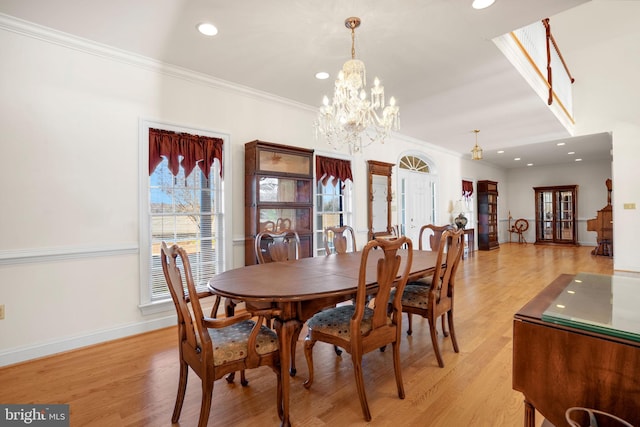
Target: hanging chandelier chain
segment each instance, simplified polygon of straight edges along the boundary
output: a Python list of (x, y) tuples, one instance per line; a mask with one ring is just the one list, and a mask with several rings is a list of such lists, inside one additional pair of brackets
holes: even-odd
[(351, 52), (352, 58), (353, 59), (355, 59), (355, 29), (360, 26), (361, 21), (359, 18), (355, 17), (350, 17), (345, 20), (345, 26), (349, 29), (351, 30), (352, 46)]
[(351, 32), (352, 38), (352, 46), (351, 53), (352, 59), (355, 59), (355, 29), (352, 28)]

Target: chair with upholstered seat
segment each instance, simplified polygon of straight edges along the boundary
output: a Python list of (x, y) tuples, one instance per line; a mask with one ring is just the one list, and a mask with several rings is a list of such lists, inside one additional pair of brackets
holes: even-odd
[[(311, 386), (314, 378), (313, 347), (318, 340), (341, 347), (351, 354), (356, 384), (364, 417), (367, 421), (372, 420), (365, 393), (362, 365), (363, 355), (388, 344), (392, 344), (394, 369), (398, 395), (403, 400), (405, 396), (401, 374), (399, 346), (401, 335), (401, 296), (406, 284), (412, 261), (412, 245), (410, 239), (403, 236), (396, 239), (377, 239), (368, 242), (362, 251), (357, 291), (355, 304), (339, 306), (327, 309), (316, 314), (307, 322), (308, 333), (305, 342), (305, 354), (310, 376), (304, 384), (307, 389)], [(397, 296), (392, 300), (389, 312), (387, 303), (394, 287), (398, 290)], [(373, 281), (377, 282), (377, 287), (374, 291), (366, 286)], [(399, 250), (405, 243), (409, 249), (402, 253), (402, 260)], [(372, 292), (372, 302), (367, 305), (367, 295)], [(405, 264), (400, 272), (401, 263)]]
[[(255, 253), (259, 264), (274, 262), (280, 262), (299, 259), (301, 256), (301, 245), (300, 238), (296, 231), (288, 229), (277, 231), (264, 231), (259, 233), (255, 239)], [(271, 303), (257, 303), (244, 303), (248, 311), (267, 309)], [(290, 371), (292, 376), (296, 374), (295, 361), (296, 346), (297, 340), (293, 340), (291, 351), (291, 364)], [(271, 318), (267, 318), (267, 325), (271, 326)], [(295, 336), (299, 335), (301, 328), (295, 332)]]
[(352, 251), (356, 251), (356, 241), (353, 228), (349, 226), (342, 226), (340, 227), (326, 227), (323, 234), (324, 240), (325, 253), (328, 255), (332, 253), (340, 254)]
[[(436, 267), (432, 275), (431, 284), (427, 286), (423, 283), (408, 283), (402, 296), (402, 311), (411, 314), (417, 314), (427, 319), (433, 347), (439, 366), (444, 368), (444, 364), (438, 344), (436, 329), (437, 319), (446, 315), (454, 351), (459, 352), (458, 344), (456, 339), (453, 318), (453, 303), (456, 272), (463, 252), (463, 229), (457, 230), (445, 230), (442, 234), (437, 256)], [(412, 335), (411, 323), (406, 334)]]
[[(432, 224), (427, 224), (422, 226), (419, 232), (419, 236), (418, 247), (419, 250), (429, 250), (436, 251), (439, 249), (441, 237), (443, 232), (447, 230), (454, 230), (455, 228), (453, 225), (449, 224), (443, 226), (439, 226)], [(428, 239), (429, 246), (427, 249), (426, 243), (427, 237)]]
[[(201, 378), (202, 397), (198, 426), (204, 427), (208, 422), (215, 381), (225, 375), (240, 370), (268, 366), (275, 372), (277, 380), (276, 400), (278, 416), (283, 419), (282, 394), (278, 338), (274, 331), (262, 325), (264, 316), (273, 312), (246, 313), (236, 316), (219, 319), (204, 316), (199, 298), (210, 295), (203, 292), (197, 293), (193, 279), (188, 256), (184, 249), (176, 245), (169, 248), (163, 241), (161, 249), (161, 262), (166, 281), (176, 309), (178, 323), (180, 372), (178, 390), (172, 418), (172, 423), (177, 423), (181, 413), (186, 391), (189, 367)], [(252, 316), (258, 316), (257, 320), (251, 320)]]
[[(275, 262), (291, 260), (299, 258), (301, 253), (301, 245), (299, 235), (295, 231), (287, 229), (282, 231), (266, 230), (261, 231), (255, 238), (254, 243), (254, 249), (256, 258), (259, 264), (263, 264), (269, 262)], [(227, 315), (233, 315), (237, 301), (230, 299), (226, 299), (226, 311)], [(262, 309), (270, 305), (261, 303), (258, 309)]]
[[(435, 251), (439, 250), (442, 233), (447, 230), (455, 230), (454, 226), (450, 224), (439, 226), (432, 224), (427, 224), (422, 226), (419, 232), (418, 245), (418, 250), (430, 250)], [(428, 275), (410, 282), (412, 284), (422, 284), (426, 286), (431, 286), (432, 275)], [(411, 313), (407, 313), (408, 326), (408, 330), (412, 330), (412, 317)], [(449, 335), (446, 329), (444, 316), (442, 319), (442, 330), (445, 337)], [(428, 249), (427, 246), (427, 239), (428, 241)]]
[[(326, 227), (323, 234), (324, 240), (325, 254), (329, 255), (333, 253), (338, 254), (343, 254), (352, 251), (356, 251), (356, 243), (355, 234), (353, 228), (349, 226), (342, 226), (340, 227)], [(339, 347), (334, 346), (335, 353), (339, 356), (343, 353), (342, 352)]]
[(294, 230), (286, 229), (285, 230), (273, 231), (266, 230), (259, 233), (255, 239), (255, 252), (258, 263), (277, 262), (298, 259), (301, 254), (301, 245), (299, 235)]

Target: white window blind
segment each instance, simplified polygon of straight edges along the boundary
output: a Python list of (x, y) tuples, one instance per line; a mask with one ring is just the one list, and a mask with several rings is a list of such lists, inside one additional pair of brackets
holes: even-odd
[(221, 241), (222, 231), (222, 191), (219, 161), (215, 161), (208, 179), (197, 166), (187, 178), (181, 166), (178, 175), (174, 177), (169, 170), (167, 158), (163, 158), (149, 178), (149, 220), (150, 236), (149, 283), (151, 302), (170, 298), (160, 261), (160, 242), (165, 241), (169, 246), (175, 243), (183, 247), (188, 255), (195, 284), (198, 289), (204, 290), (209, 280), (223, 268), (221, 252), (223, 246)]

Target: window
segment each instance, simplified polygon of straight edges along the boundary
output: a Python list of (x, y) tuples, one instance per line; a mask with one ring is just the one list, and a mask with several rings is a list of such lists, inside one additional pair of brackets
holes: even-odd
[(350, 225), (352, 216), (351, 203), (351, 181), (344, 183), (340, 180), (334, 184), (331, 180), (325, 185), (320, 180), (317, 184), (316, 224), (317, 228), (316, 239), (316, 255), (326, 255), (323, 233), (325, 227), (339, 227), (345, 225)]
[(316, 156), (316, 179), (317, 183), (316, 196), (316, 223), (315, 254), (325, 256), (323, 231), (325, 227), (337, 227), (345, 225), (351, 225), (352, 214), (351, 190), (353, 181), (350, 161), (346, 160)]
[[(178, 133), (170, 129), (145, 128), (146, 140), (162, 137), (165, 146), (158, 151), (147, 142), (147, 153), (149, 157), (149, 174), (146, 178), (146, 197), (142, 218), (140, 253), (141, 263), (141, 306), (152, 305), (170, 301), (170, 296), (163, 273), (160, 258), (161, 242), (165, 241), (168, 245), (177, 244), (183, 247), (188, 254), (194, 281), (197, 287), (204, 290), (210, 278), (224, 269), (223, 220), (222, 210), (223, 200), (221, 169), (223, 139), (192, 130), (182, 130)], [(215, 148), (216, 154), (211, 154), (211, 147)], [(204, 163), (211, 163), (207, 168)]]

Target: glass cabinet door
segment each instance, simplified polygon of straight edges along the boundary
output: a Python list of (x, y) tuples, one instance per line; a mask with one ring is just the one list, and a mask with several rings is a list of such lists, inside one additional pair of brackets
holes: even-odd
[(311, 181), (307, 179), (303, 179), (283, 178), (271, 176), (259, 177), (259, 183), (258, 202), (264, 203), (275, 202), (280, 203), (284, 202), (289, 203), (303, 203), (308, 204), (312, 203)]
[(259, 147), (258, 166), (258, 170), (264, 173), (284, 173), (302, 175), (311, 175), (312, 171), (311, 164), (311, 157), (307, 155), (302, 155), (287, 153), (280, 150), (274, 150), (267, 148)]
[(577, 198), (577, 186), (557, 186), (555, 187), (538, 187), (534, 188), (535, 192), (536, 214), (536, 243), (550, 243), (577, 244), (577, 230), (575, 220), (576, 216)]
[(573, 191), (560, 191), (556, 193), (558, 198), (556, 204), (557, 209), (556, 218), (556, 230), (555, 239), (561, 241), (572, 241), (573, 239), (574, 222), (573, 207)]

